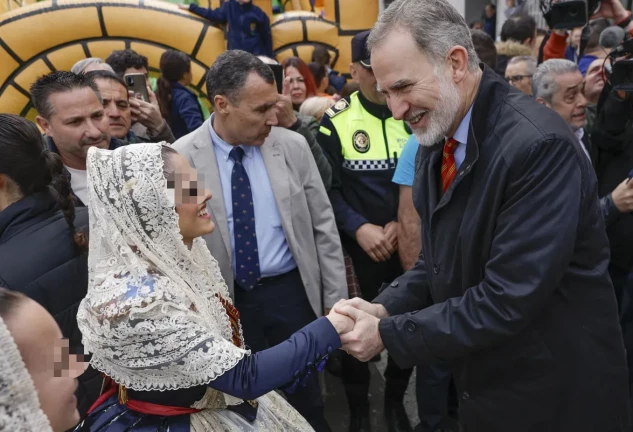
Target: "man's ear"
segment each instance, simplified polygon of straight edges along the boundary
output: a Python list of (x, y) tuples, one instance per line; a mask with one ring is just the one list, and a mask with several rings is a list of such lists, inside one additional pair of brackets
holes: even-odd
[(544, 105), (549, 108), (551, 108), (551, 106), (546, 100), (541, 97), (537, 97), (535, 100), (539, 103)]
[(225, 95), (216, 95), (213, 102), (214, 104), (214, 111), (222, 114), (226, 114), (228, 113), (227, 109), (228, 109), (229, 102)]
[(49, 121), (41, 116), (38, 115), (36, 118), (36, 122), (41, 129), (46, 135), (51, 136), (50, 131), (50, 125)]
[(358, 82), (358, 72), (355, 64), (351, 62), (350, 67), (350, 73), (354, 81)]

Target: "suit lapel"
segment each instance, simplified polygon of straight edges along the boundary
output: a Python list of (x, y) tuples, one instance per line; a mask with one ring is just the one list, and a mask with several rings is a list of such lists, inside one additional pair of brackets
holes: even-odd
[(261, 148), (261, 152), (266, 168), (273, 192), (284, 230), (287, 240), (294, 234), (292, 223), (290, 197), (290, 182), (283, 149), (274, 138), (269, 138)]
[(427, 170), (421, 171), (427, 173), (428, 177), (424, 180), (428, 187), (426, 189), (429, 195), (428, 197), (430, 206), (431, 213), (435, 211), (439, 202), (440, 196), (439, 197), (440, 186), (439, 182), (440, 176), (438, 170), (440, 166), (440, 162), (442, 155), (442, 151), (432, 151), (428, 161), (429, 166)]
[[(193, 163), (199, 174), (204, 177), (204, 183), (211, 191), (213, 196), (208, 205), (214, 219), (216, 226), (220, 233), (229, 258), (232, 257), (230, 238), (222, 188), (216, 156), (210, 135), (207, 127), (201, 127), (195, 141), (192, 156)], [(209, 126), (206, 121), (204, 125)]]

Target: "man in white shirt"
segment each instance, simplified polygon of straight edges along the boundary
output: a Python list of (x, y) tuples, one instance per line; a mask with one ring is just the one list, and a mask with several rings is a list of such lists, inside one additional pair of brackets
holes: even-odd
[(87, 205), (87, 185), (86, 156), (90, 147), (115, 149), (123, 144), (119, 141), (111, 138), (108, 120), (105, 115), (102, 100), (97, 87), (93, 80), (85, 76), (69, 72), (57, 71), (41, 77), (30, 87), (32, 102), (38, 113), (36, 121), (45, 134), (49, 149), (59, 154), (70, 175), (72, 189), (77, 199), (77, 205)]

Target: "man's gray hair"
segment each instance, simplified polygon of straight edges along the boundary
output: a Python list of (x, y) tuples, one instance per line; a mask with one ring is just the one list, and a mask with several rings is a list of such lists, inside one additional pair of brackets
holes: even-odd
[(79, 61), (72, 66), (71, 72), (78, 74), (82, 74), (89, 65), (96, 64), (103, 65), (104, 69), (114, 73), (114, 71), (111, 66), (105, 63), (103, 59), (95, 57), (91, 57)]
[(263, 79), (266, 83), (271, 84), (275, 83), (273, 72), (271, 68), (261, 60), (254, 55), (245, 51), (239, 50), (227, 50), (218, 56), (208, 71), (206, 79), (207, 93), (209, 100), (213, 105), (215, 96), (222, 95), (226, 97), (231, 103), (236, 104), (239, 102), (239, 95), (246, 82), (248, 76), (251, 72), (255, 73)]
[(436, 66), (445, 60), (450, 49), (457, 45), (466, 49), (468, 56), (469, 70), (474, 73), (479, 67), (479, 59), (474, 48), (470, 31), (462, 15), (446, 0), (396, 0), (380, 15), (368, 39), (368, 48), (371, 52), (392, 30), (399, 28), (409, 31), (412, 35), (419, 49), (436, 61)]
[(550, 59), (539, 65), (532, 79), (532, 91), (534, 99), (539, 97), (550, 103), (551, 103), (553, 95), (558, 91), (558, 86), (556, 83), (556, 79), (558, 76), (579, 71), (578, 66), (574, 62), (564, 59)]
[(534, 57), (528, 56), (518, 56), (511, 58), (507, 65), (512, 65), (520, 63), (525, 62), (526, 66), (526, 74), (533, 75), (536, 73), (537, 67), (537, 61)]

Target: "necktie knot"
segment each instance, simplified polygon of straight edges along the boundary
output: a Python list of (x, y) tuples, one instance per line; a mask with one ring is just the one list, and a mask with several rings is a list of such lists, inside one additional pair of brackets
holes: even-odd
[(444, 148), (444, 153), (448, 155), (453, 155), (455, 152), (459, 144), (460, 143), (453, 138), (451, 137), (446, 140), (446, 142)]
[(245, 153), (243, 149), (242, 148), (238, 146), (239, 147), (235, 147), (230, 151), (229, 156), (232, 159), (237, 163), (241, 163)]

